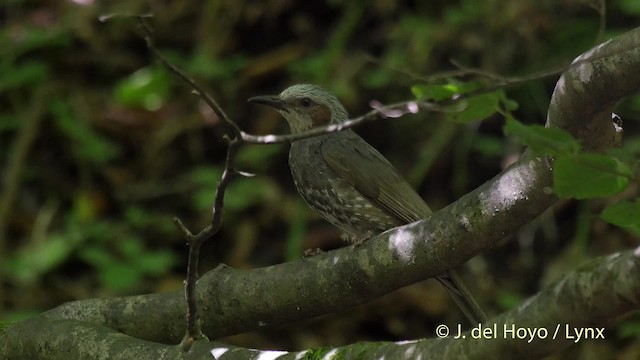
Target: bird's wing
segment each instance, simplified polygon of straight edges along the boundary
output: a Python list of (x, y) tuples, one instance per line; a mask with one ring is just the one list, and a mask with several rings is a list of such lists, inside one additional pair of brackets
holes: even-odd
[(330, 136), (331, 141), (323, 141), (321, 148), (322, 155), (326, 163), (338, 176), (352, 184), (358, 191), (385, 210), (391, 215), (407, 223), (427, 217), (432, 212), (424, 201), (388, 161), (377, 151), (356, 134), (348, 130), (343, 132), (338, 136)]

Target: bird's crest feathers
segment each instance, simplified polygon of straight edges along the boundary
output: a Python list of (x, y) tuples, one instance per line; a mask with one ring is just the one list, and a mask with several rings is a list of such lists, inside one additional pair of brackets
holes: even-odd
[[(328, 123), (339, 123), (348, 120), (348, 115), (344, 107), (332, 93), (319, 86), (311, 84), (297, 84), (289, 87), (282, 91), (279, 96), (282, 101), (292, 110), (287, 113), (282, 113), (294, 131), (305, 130), (312, 127), (324, 125)], [(307, 109), (304, 102), (309, 100), (311, 104)]]

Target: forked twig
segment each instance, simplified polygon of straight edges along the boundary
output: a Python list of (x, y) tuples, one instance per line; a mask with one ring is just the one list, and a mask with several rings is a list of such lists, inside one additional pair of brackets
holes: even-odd
[(242, 141), (242, 131), (226, 114), (219, 104), (192, 79), (171, 63), (156, 49), (151, 36), (152, 32), (144, 17), (137, 17), (138, 23), (144, 34), (144, 38), (148, 48), (163, 66), (183, 79), (204, 102), (230, 127), (232, 136), (227, 136), (228, 142), (225, 167), (216, 191), (212, 212), (211, 224), (195, 235), (187, 228), (179, 218), (173, 217), (174, 224), (178, 227), (189, 246), (187, 273), (185, 284), (185, 299), (187, 304), (186, 321), (186, 333), (181, 345), (185, 351), (189, 350), (194, 341), (207, 338), (202, 332), (198, 310), (196, 291), (196, 284), (199, 277), (199, 269), (200, 250), (203, 243), (218, 233), (221, 227), (225, 191), (235, 172), (235, 156)]

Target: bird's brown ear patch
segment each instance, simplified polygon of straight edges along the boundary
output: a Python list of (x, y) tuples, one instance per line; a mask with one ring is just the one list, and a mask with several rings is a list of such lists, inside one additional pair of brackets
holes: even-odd
[(317, 104), (310, 109), (310, 115), (312, 122), (313, 127), (323, 126), (329, 124), (331, 120), (332, 114), (329, 108), (324, 105)]

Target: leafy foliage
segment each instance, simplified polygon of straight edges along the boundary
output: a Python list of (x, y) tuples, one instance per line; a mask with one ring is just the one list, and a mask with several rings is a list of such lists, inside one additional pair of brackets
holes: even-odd
[[(466, 123), (483, 120), (501, 111), (510, 112), (517, 109), (517, 102), (508, 99), (502, 89), (490, 92), (482, 92), (476, 95), (473, 95), (443, 109), (448, 120), (461, 123)], [(437, 101), (451, 100), (466, 94), (471, 94), (475, 91), (482, 90), (485, 86), (483, 83), (475, 81), (471, 82), (463, 82), (451, 80), (447, 84), (441, 85), (425, 84), (427, 85), (415, 85), (411, 87), (411, 91), (417, 99)]]
[(83, 121), (74, 115), (68, 103), (60, 99), (54, 99), (51, 104), (51, 112), (55, 119), (55, 123), (59, 130), (68, 140), (73, 150), (74, 154), (79, 160), (97, 164), (103, 164), (115, 158), (119, 154), (119, 149), (107, 139), (103, 136), (95, 131)]
[[(548, 128), (537, 125), (524, 125), (512, 119), (508, 119), (504, 128), (505, 133), (516, 136), (522, 143), (527, 145), (535, 154), (555, 156), (554, 167), (554, 192), (559, 196), (565, 198), (588, 199), (615, 195), (625, 190), (629, 185), (631, 180), (635, 180), (633, 168), (633, 163), (624, 162), (611, 155), (583, 152), (579, 143), (570, 133), (558, 128)], [(607, 207), (601, 214), (603, 220), (636, 232), (640, 217), (635, 217), (637, 204), (624, 201)]]
[(158, 66), (150, 67), (139, 69), (126, 78), (122, 79), (116, 86), (114, 90), (114, 97), (116, 102), (123, 106), (136, 108), (143, 108), (151, 111), (158, 110), (166, 100), (169, 94), (170, 88), (170, 79), (166, 69)]
[(141, 284), (145, 276), (162, 276), (176, 263), (176, 255), (166, 250), (152, 250), (144, 247), (142, 240), (134, 235), (117, 240), (120, 245), (116, 255), (106, 248), (97, 246), (83, 248), (79, 254), (79, 258), (97, 269), (102, 286), (115, 291), (131, 291)]
[(604, 220), (610, 223), (624, 228), (637, 234), (640, 234), (640, 200), (636, 199), (635, 201), (622, 201), (611, 205), (604, 209), (601, 216)]
[(525, 125), (511, 118), (507, 118), (504, 128), (505, 134), (515, 136), (522, 144), (528, 146), (536, 155), (562, 155), (569, 156), (575, 154), (581, 150), (581, 145), (571, 134), (564, 130), (559, 128), (548, 128), (537, 124)]
[(582, 153), (571, 156), (560, 156), (555, 159), (554, 166), (554, 190), (557, 195), (567, 198), (572, 197), (579, 199), (585, 199), (597, 197), (611, 196), (620, 192), (628, 186), (631, 172), (627, 166), (616, 159), (610, 156), (599, 154)]

